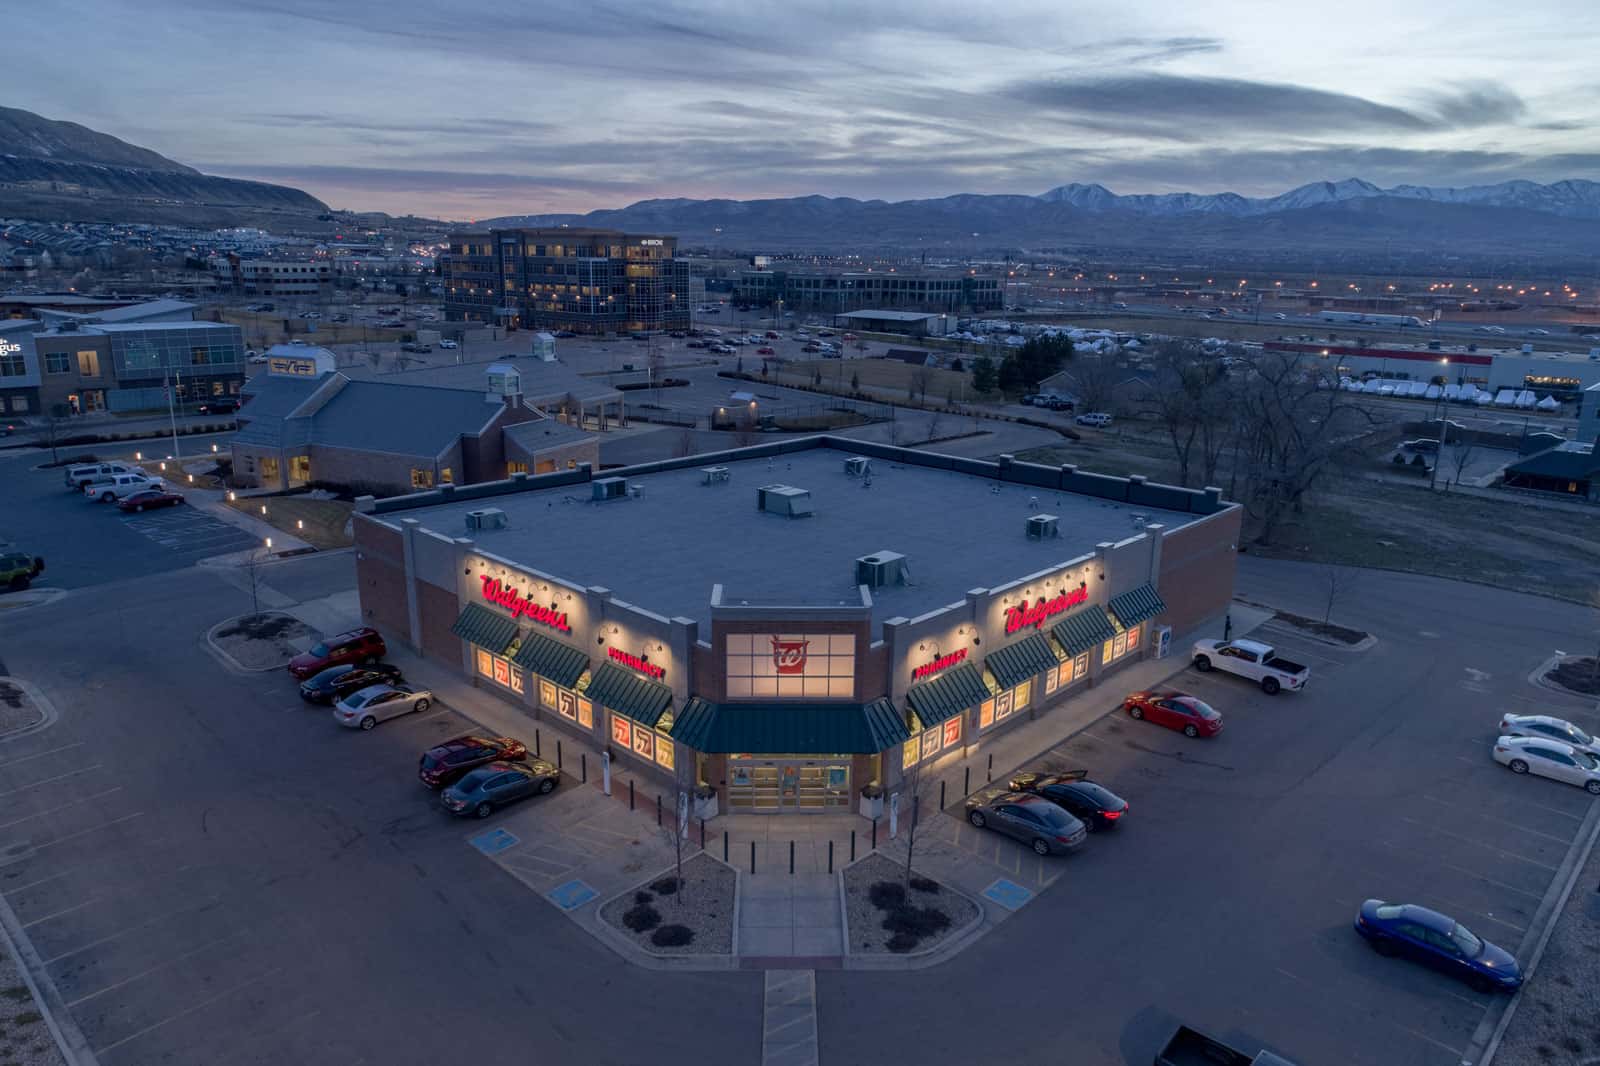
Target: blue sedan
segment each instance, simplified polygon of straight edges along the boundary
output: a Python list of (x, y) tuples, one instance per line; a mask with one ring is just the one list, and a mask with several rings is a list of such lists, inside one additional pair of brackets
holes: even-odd
[(1354, 928), (1380, 955), (1408, 957), (1465, 980), (1480, 991), (1513, 990), (1522, 984), (1522, 973), (1514, 957), (1504, 950), (1484, 940), (1450, 917), (1417, 905), (1388, 903), (1377, 899), (1368, 899), (1362, 904)]

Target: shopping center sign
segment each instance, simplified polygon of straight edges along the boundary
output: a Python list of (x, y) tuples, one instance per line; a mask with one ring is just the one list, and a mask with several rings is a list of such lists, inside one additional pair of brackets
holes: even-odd
[(1088, 598), (1087, 585), (1082, 585), (1050, 599), (1042, 597), (1032, 604), (1025, 600), (1017, 606), (1005, 608), (1005, 634), (1011, 635), (1030, 627), (1037, 629), (1050, 619), (1086, 602)]
[(608, 651), (609, 659), (658, 681), (664, 678), (665, 668), (651, 663), (643, 657), (637, 656), (615, 647), (609, 647)]
[(566, 613), (534, 602), (498, 579), (485, 574), (480, 576), (482, 584), (481, 594), (483, 598), (511, 612), (513, 619), (526, 617), (535, 622), (565, 633), (572, 632)]

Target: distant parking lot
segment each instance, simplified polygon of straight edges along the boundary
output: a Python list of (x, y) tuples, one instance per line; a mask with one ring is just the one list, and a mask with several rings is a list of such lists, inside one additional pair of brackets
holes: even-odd
[[(1080, 768), (1131, 803), (1121, 827), (1093, 835), (1075, 855), (1042, 860), (1020, 843), (962, 824), (956, 840), (976, 856), (1016, 871), (1020, 882), (1044, 890), (1030, 910), (1063, 934), (1051, 938), (1051, 962), (1064, 972), (1093, 972), (1095, 986), (1151, 990), (1165, 1011), (1304, 1061), (1399, 1066), (1457, 1066), (1491, 998), (1443, 975), (1375, 954), (1350, 928), (1365, 898), (1421, 903), (1451, 915), (1490, 941), (1518, 954), (1530, 922), (1594, 801), (1578, 788), (1513, 776), (1490, 758), (1497, 716), (1503, 709), (1550, 712), (1527, 686), (1509, 693), (1465, 675), (1428, 692), (1389, 692), (1380, 687), (1387, 661), (1408, 651), (1382, 644), (1366, 653), (1349, 653), (1271, 628), (1259, 634), (1314, 671), (1306, 692), (1269, 697), (1241, 679), (1187, 669), (1172, 684), (1223, 711), (1226, 727), (1216, 739), (1194, 739), (1116, 711), (1026, 765), (1047, 771)], [(1165, 1019), (1151, 1027), (1151, 1047), (1128, 1061), (1149, 1061), (1165, 1032)], [(1558, 709), (1588, 729), (1600, 723), (1595, 715)], [(959, 802), (946, 815), (962, 818)]]

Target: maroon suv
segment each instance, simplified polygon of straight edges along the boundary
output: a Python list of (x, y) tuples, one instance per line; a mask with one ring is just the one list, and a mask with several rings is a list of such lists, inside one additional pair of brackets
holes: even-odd
[(473, 734), (468, 734), (445, 741), (424, 753), (420, 760), (419, 777), (430, 788), (441, 788), (454, 782), (471, 770), (491, 762), (507, 760), (522, 761), (527, 758), (527, 749), (523, 742), (505, 737), (489, 737)]
[(297, 680), (304, 680), (330, 667), (349, 664), (375, 663), (386, 655), (387, 650), (381, 635), (373, 628), (364, 627), (331, 636), (290, 660), (286, 669)]

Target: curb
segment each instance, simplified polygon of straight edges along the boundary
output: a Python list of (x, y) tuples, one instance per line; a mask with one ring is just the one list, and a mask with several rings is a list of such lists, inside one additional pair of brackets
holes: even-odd
[[(221, 628), (248, 615), (241, 614), (224, 619), (215, 624), (206, 631), (205, 639), (211, 651), (223, 661), (230, 669), (243, 674), (258, 674), (282, 670), (294, 655), (274, 665), (263, 667), (246, 667), (214, 641), (213, 634)], [(287, 617), (294, 617), (284, 612), (271, 612), (283, 614)], [(298, 618), (293, 618), (298, 624), (305, 625)]]
[(72, 590), (52, 587), (40, 587), (7, 594), (0, 602), (0, 620), (9, 613), (49, 605), (69, 595)]
[(645, 968), (664, 971), (731, 971), (739, 968), (739, 957), (737, 952), (740, 882), (737, 870), (706, 852), (700, 851), (710, 860), (727, 867), (735, 873), (734, 901), (731, 954), (705, 953), (667, 955), (650, 952), (636, 943), (601, 917), (601, 910), (616, 900), (674, 872), (674, 866), (657, 872), (594, 904), (590, 923), (597, 938), (626, 960)]
[(40, 721), (14, 730), (0, 736), (0, 743), (18, 739), (41, 731), (53, 725), (59, 718), (59, 713), (53, 704), (38, 687), (23, 679), (9, 675), (0, 680), (15, 684), (41, 713)]
[(924, 969), (941, 964), (967, 948), (971, 942), (997, 924), (989, 921), (987, 911), (982, 903), (942, 878), (939, 883), (944, 889), (964, 899), (973, 906), (975, 917), (936, 944), (922, 950), (905, 953), (876, 953), (865, 954), (852, 952), (843, 872), (881, 852), (870, 852), (853, 863), (848, 864), (837, 873), (841, 913), (841, 925), (844, 935), (843, 969), (867, 971), (907, 971)]
[[(1558, 897), (1552, 901), (1548, 892), (1539, 909), (1546, 912), (1546, 920), (1524, 971), (1524, 982), (1510, 998), (1488, 1038), (1477, 1066), (1489, 1066), (1521, 1001), (1526, 986), (1541, 959), (1581, 872), (1586, 865), (1600, 835), (1600, 804), (1592, 803), (1584, 824), (1587, 839), (1580, 851), (1570, 851), (1567, 860), (1571, 865)], [(1471, 1062), (1470, 1049), (1483, 1041), (1489, 1022), (1489, 1011), (1485, 1016), (1474, 1035), (1465, 1064)]]
[(1584, 701), (1597, 700), (1597, 696), (1574, 691), (1548, 679), (1547, 675), (1565, 659), (1582, 658), (1584, 657), (1558, 654), (1550, 657), (1529, 674), (1528, 681), (1538, 687), (1565, 696)]

